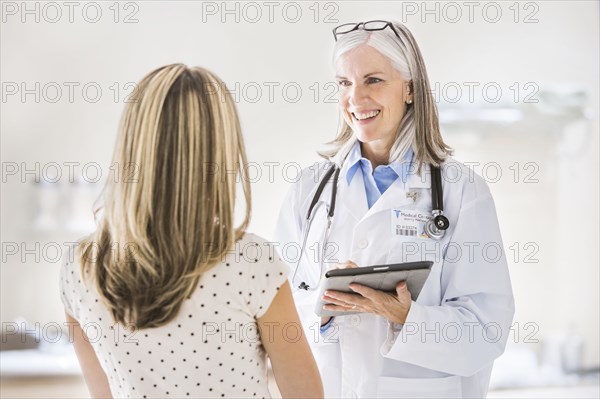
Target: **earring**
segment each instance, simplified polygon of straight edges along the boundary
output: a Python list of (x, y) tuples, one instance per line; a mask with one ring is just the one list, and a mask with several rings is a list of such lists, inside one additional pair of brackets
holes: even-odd
[(409, 100), (405, 103), (409, 104), (412, 104), (412, 100)]

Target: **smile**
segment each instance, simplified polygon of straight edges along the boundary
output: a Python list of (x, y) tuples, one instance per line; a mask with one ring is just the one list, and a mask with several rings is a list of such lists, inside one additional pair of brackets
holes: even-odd
[(352, 114), (355, 119), (359, 121), (371, 119), (376, 117), (380, 112), (380, 110), (373, 110), (375, 111), (364, 112), (366, 113), (357, 112), (353, 112)]

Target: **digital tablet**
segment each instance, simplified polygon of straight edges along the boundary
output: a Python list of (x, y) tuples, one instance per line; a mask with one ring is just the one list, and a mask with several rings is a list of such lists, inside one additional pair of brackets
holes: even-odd
[(403, 263), (354, 268), (338, 269), (331, 270), (326, 273), (320, 287), (318, 301), (314, 312), (319, 316), (326, 316), (347, 315), (359, 312), (345, 311), (332, 311), (324, 310), (323, 306), (329, 303), (322, 300), (323, 295), (326, 290), (333, 290), (351, 293), (356, 293), (349, 288), (350, 283), (356, 283), (367, 286), (374, 289), (391, 292), (395, 292), (397, 283), (406, 280), (412, 300), (416, 300), (430, 272), (433, 262), (429, 261)]

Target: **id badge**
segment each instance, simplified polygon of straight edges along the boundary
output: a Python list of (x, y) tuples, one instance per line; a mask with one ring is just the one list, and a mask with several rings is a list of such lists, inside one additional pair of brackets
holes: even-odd
[(425, 225), (432, 216), (430, 213), (416, 209), (391, 209), (391, 230), (392, 236), (405, 237), (409, 237), (428, 238), (424, 230)]

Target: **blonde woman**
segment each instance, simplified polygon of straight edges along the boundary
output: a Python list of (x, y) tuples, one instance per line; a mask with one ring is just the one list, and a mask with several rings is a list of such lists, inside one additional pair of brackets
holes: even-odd
[[(295, 301), (304, 324), (309, 330), (321, 324), (322, 339), (312, 348), (322, 373), (326, 397), (430, 398), (485, 397), (493, 362), (504, 351), (514, 310), (512, 290), (493, 199), (485, 181), (451, 158), (451, 151), (443, 140), (423, 58), (414, 37), (405, 26), (397, 22), (376, 20), (342, 25), (334, 29), (334, 62), (343, 124), (321, 169), (309, 168), (293, 186), (282, 208), (277, 229), (281, 249), (294, 242), (304, 247), (303, 256), (290, 255)], [(398, 282), (393, 292), (351, 283), (346, 291), (325, 291), (320, 298), (319, 283), (328, 267), (351, 268), (416, 261), (432, 262), (431, 271), (418, 297), (412, 298), (407, 282)], [(335, 312), (335, 317), (317, 317), (323, 312)], [(316, 259), (315, 248), (324, 251)]]
[(136, 171), (106, 184), (102, 213), (97, 230), (81, 242), (61, 270), (61, 290), (74, 344), (92, 397), (270, 397), (267, 382), (267, 356), (271, 362), (277, 384), (283, 397), (323, 397), (321, 381), (306, 339), (298, 333), (299, 322), (287, 280), (287, 268), (266, 241), (245, 231), (250, 218), (250, 188), (246, 179), (241, 179), (246, 211), (240, 226), (234, 227), (234, 206), (238, 165), (246, 165), (246, 156), (235, 105), (222, 84), (213, 73), (201, 68), (175, 64), (157, 69), (143, 78), (138, 87), (138, 97), (125, 110), (113, 159), (124, 171)]

